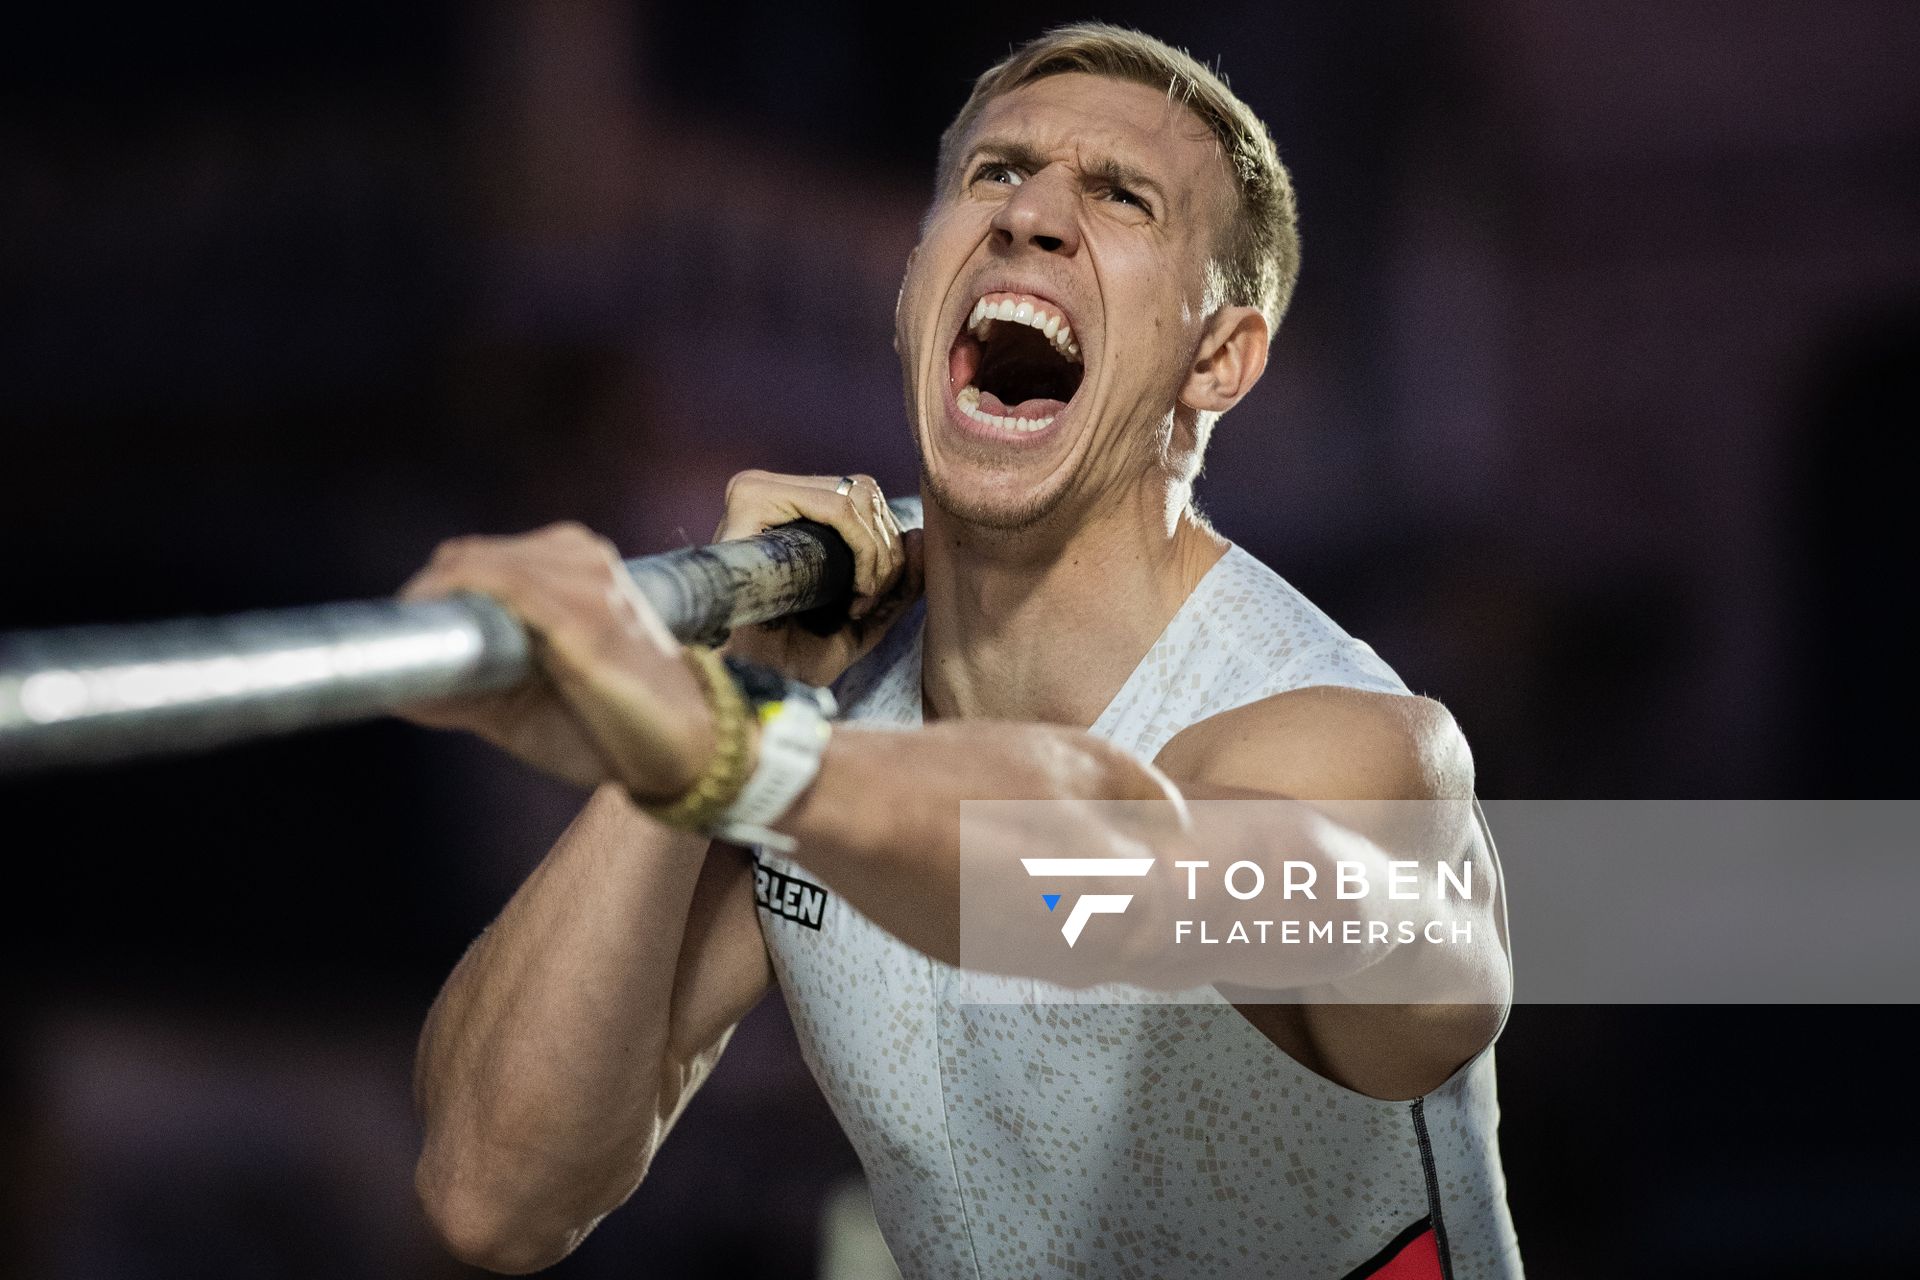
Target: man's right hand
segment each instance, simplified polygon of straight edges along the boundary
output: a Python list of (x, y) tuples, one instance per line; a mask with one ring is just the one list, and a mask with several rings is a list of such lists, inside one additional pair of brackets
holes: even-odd
[(790, 676), (816, 686), (829, 685), (877, 644), (893, 621), (920, 596), (923, 586), (920, 530), (902, 532), (875, 480), (865, 475), (854, 476), (848, 493), (836, 493), (842, 477), (785, 475), (759, 471), (737, 473), (728, 484), (725, 513), (713, 540), (745, 538), (802, 517), (833, 527), (847, 541), (856, 562), (849, 624), (828, 637), (816, 636), (790, 619), (735, 629), (724, 651), (779, 669)]

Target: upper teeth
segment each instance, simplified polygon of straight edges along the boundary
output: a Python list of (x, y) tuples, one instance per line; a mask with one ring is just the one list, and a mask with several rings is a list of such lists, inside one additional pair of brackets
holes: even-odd
[(979, 299), (967, 322), (967, 331), (980, 340), (985, 340), (993, 321), (1010, 321), (1031, 327), (1042, 332), (1065, 358), (1074, 363), (1080, 362), (1080, 348), (1065, 318), (1046, 309), (1046, 305), (1029, 298), (1010, 295), (998, 295)]

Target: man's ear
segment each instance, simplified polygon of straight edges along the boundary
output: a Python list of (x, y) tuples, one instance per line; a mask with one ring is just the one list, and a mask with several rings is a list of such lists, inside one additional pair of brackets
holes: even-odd
[(1256, 384), (1266, 368), (1270, 337), (1267, 323), (1260, 309), (1248, 306), (1221, 307), (1207, 323), (1195, 360), (1180, 393), (1180, 403), (1203, 412), (1221, 413), (1233, 407)]

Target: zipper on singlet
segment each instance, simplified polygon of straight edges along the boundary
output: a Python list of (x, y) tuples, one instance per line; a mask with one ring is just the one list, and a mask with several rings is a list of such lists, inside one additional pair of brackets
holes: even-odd
[(1443, 1280), (1454, 1280), (1450, 1250), (1444, 1220), (1436, 1167), (1424, 1111), (1424, 1099), (1416, 1099), (1410, 1104), (1426, 1189), (1432, 1227)]

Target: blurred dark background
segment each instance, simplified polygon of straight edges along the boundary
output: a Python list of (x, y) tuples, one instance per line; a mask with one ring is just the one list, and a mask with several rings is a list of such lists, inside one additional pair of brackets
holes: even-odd
[[(1906, 615), (1920, 338), (1920, 10), (1906, 0), (1536, 3), (1507, 0), (973, 6), (561, 3), (336, 4), (320, 8), (28, 5), (0, 44), (0, 629), (222, 611), (390, 593), (444, 536), (581, 518), (635, 552), (707, 540), (733, 470), (870, 471), (896, 492), (916, 479), (889, 342), (891, 306), (942, 129), (979, 69), (1052, 22), (1093, 15), (1138, 24), (1219, 64), (1272, 126), (1301, 189), (1307, 267), (1265, 385), (1221, 425), (1200, 498), (1221, 529), (1287, 575), (1463, 722), (1488, 797), (1910, 797), (1919, 756)], [(579, 799), (470, 744), (383, 722), (192, 759), (0, 784), (8, 927), (0, 944), (0, 1269), (41, 1278), (452, 1276), (412, 1206), (411, 1040), (441, 978), (563, 826)], [(1898, 1047), (1915, 1022), (1907, 1008), (1517, 1009), (1500, 1050), (1510, 1199), (1535, 1276), (1810, 1276), (1901, 1263), (1920, 1182)], [(555, 1275), (814, 1276), (823, 1201), (858, 1170), (797, 1057), (777, 998), (754, 1014), (638, 1195)]]

